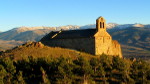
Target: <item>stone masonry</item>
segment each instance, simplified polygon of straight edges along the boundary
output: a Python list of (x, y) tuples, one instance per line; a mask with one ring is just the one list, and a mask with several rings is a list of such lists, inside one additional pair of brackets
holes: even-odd
[(117, 56), (122, 57), (121, 47), (117, 40), (112, 40), (112, 38), (108, 33), (106, 30), (106, 22), (104, 18), (103, 17), (99, 17), (96, 21), (96, 29), (92, 29), (76, 30), (66, 30), (56, 31), (51, 32), (47, 35), (41, 39), (41, 42), (46, 45), (54, 47), (59, 47), (73, 49), (85, 52), (96, 55), (100, 55), (104, 53), (105, 54), (109, 55), (113, 55)]

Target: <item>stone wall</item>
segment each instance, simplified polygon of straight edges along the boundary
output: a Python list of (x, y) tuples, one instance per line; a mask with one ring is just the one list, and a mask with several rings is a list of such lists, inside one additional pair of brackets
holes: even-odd
[(95, 55), (100, 55), (104, 53), (104, 54), (111, 55), (115, 55), (121, 57), (122, 57), (122, 54), (120, 44), (116, 41), (112, 40), (112, 38), (108, 36), (104, 37), (96, 37), (95, 40)]
[(122, 53), (121, 46), (118, 42), (119, 41), (113, 40), (112, 43), (111, 49), (112, 47), (111, 51), (113, 52), (110, 54), (115, 55), (119, 55), (117, 56), (122, 57)]
[[(94, 34), (90, 34), (92, 31), (88, 34), (87, 35), (85, 30), (85, 35), (83, 35), (84, 36), (86, 35), (88, 37), (83, 37), (82, 38), (83, 31), (80, 38), (80, 34), (81, 32), (76, 32), (76, 35), (74, 32), (74, 37), (68, 38), (67, 39), (66, 35), (72, 35), (72, 33), (68, 33), (69, 31), (63, 33), (63, 31), (56, 32), (53, 32), (43, 38), (41, 41), (43, 44), (54, 47), (59, 47), (73, 49), (85, 52), (96, 55), (100, 55), (104, 53), (104, 54), (111, 55), (117, 55), (121, 57), (122, 57), (122, 54), (120, 45), (117, 41), (113, 41), (112, 38), (106, 30), (106, 22), (104, 18), (103, 17), (99, 17), (96, 21), (96, 30), (97, 32), (94, 31)], [(61, 34), (62, 32), (62, 37)], [(52, 34), (54, 33), (54, 35)], [(60, 35), (59, 37), (58, 35), (59, 35)], [(57, 39), (57, 35), (58, 37)], [(64, 35), (64, 39), (63, 37)]]
[(42, 41), (43, 44), (54, 47), (60, 47), (64, 48), (73, 49), (84, 52), (96, 55), (100, 55), (104, 53), (104, 54), (111, 55), (115, 55), (121, 57), (122, 57), (122, 53), (120, 44), (116, 41), (112, 40), (111, 36), (104, 36), (102, 37), (98, 36), (100, 37), (90, 38), (81, 38), (65, 39), (51, 39)]
[(92, 38), (74, 38), (70, 39), (53, 39), (46, 41), (41, 42), (49, 46), (55, 47), (59, 47), (73, 49), (85, 52), (92, 54), (95, 54), (95, 41), (94, 40), (96, 39)]
[(95, 40), (95, 50), (96, 48), (95, 52), (96, 50), (95, 55), (100, 55), (104, 53), (107, 54), (108, 52), (109, 46), (111, 46), (111, 41), (110, 37), (96, 37)]

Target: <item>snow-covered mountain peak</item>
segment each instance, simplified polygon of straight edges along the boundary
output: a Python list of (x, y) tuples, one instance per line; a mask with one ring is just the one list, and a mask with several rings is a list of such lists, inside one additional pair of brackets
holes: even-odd
[(52, 30), (52, 31), (64, 29), (62, 30), (70, 30), (79, 29), (81, 27), (79, 26), (71, 25), (67, 25), (67, 26), (53, 27), (46, 27), (42, 26), (38, 27), (23, 27), (25, 26), (21, 27), (18, 27), (11, 30), (12, 31), (23, 32), (27, 31), (31, 31), (43, 29)]
[[(95, 28), (96, 28), (96, 24), (88, 24), (90, 25), (81, 26), (80, 28), (82, 29)], [(108, 23), (107, 26), (108, 29), (114, 28), (115, 27), (119, 25), (115, 23)]]
[(144, 25), (142, 24), (134, 24), (133, 27), (144, 27)]
[(73, 30), (81, 28), (79, 27), (81, 26), (73, 25), (67, 25), (65, 26), (61, 26), (55, 28), (58, 30), (62, 30), (60, 29), (67, 30)]
[(56, 27), (46, 27), (40, 26), (42, 27), (20, 27), (12, 29), (14, 31), (22, 32), (26, 31), (30, 31), (42, 29), (52, 29), (56, 30)]
[(107, 26), (108, 29), (114, 28), (115, 27), (119, 25), (115, 23), (108, 23)]
[[(89, 24), (84, 26), (70, 25), (55, 27), (47, 27), (43, 26), (37, 27), (24, 27), (24, 26), (22, 27), (18, 27), (11, 30), (9, 31), (14, 31), (20, 33), (20, 32), (31, 31), (44, 29), (50, 31), (58, 31), (62, 29), (64, 30), (68, 30), (83, 29), (91, 29), (89, 28), (93, 29), (91, 28), (96, 28), (96, 24)], [(113, 28), (118, 29), (123, 29), (131, 27), (143, 27), (150, 28), (150, 24), (145, 25), (141, 24), (120, 24), (112, 23), (108, 23), (107, 25), (107, 29), (115, 29)]]

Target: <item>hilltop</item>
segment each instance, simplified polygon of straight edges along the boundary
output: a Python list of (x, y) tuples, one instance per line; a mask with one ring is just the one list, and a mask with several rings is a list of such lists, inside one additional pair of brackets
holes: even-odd
[(16, 60), (20, 59), (24, 59), (29, 57), (30, 56), (35, 57), (33, 58), (42, 57), (49, 57), (56, 58), (61, 56), (66, 57), (76, 58), (80, 56), (87, 56), (88, 58), (94, 56), (83, 52), (81, 52), (74, 50), (66, 49), (58, 47), (49, 47), (44, 45), (40, 42), (28, 42), (20, 46), (18, 46), (12, 49), (8, 50), (4, 52), (1, 52), (0, 56), (5, 57), (10, 57)]

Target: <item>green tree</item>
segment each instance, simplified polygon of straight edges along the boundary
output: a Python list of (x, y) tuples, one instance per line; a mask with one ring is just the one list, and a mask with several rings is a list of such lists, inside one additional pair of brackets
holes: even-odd
[(138, 60), (134, 62), (133, 63), (131, 67), (131, 74), (132, 72), (131, 76), (134, 80), (135, 78), (136, 83), (148, 84), (146, 83), (149, 82), (147, 78), (150, 70), (150, 65), (146, 62), (142, 60)]
[(83, 57), (81, 56), (82, 57), (78, 57), (78, 59), (73, 62), (77, 65), (76, 69), (75, 69), (77, 74), (83, 77), (83, 80), (84, 84), (88, 84), (88, 80), (90, 79), (91, 75), (92, 74), (93, 74), (92, 68), (89, 61)]
[(109, 73), (110, 71), (111, 73), (112, 67), (112, 56), (107, 56), (109, 55), (102, 54), (100, 57), (100, 63), (103, 65), (101, 66), (105, 68), (103, 69)]
[(57, 67), (57, 71), (56, 72), (59, 76), (60, 78), (57, 79), (57, 83), (58, 82), (62, 84), (71, 84), (73, 77), (73, 72), (72, 74), (73, 67), (72, 60), (68, 58), (69, 59), (63, 58), (65, 57), (60, 57), (59, 59), (58, 57)]
[(131, 64), (129, 60), (121, 58), (118, 56), (114, 56), (112, 62), (113, 60), (113, 66), (112, 64), (114, 74), (113, 72), (113, 75), (116, 75), (117, 73), (117, 76), (112, 76), (117, 79), (121, 82), (123, 82), (127, 84), (128, 83), (133, 83), (134, 82), (132, 78), (128, 75), (130, 75), (130, 68)]
[(94, 69), (94, 73), (95, 75), (97, 71), (97, 67), (98, 69), (100, 62), (99, 64), (99, 59), (97, 58), (91, 58), (90, 61), (90, 66), (91, 64), (93, 71)]
[(16, 76), (17, 80), (18, 81), (14, 84), (26, 84), (23, 77), (22, 72), (23, 71), (19, 71)]
[(42, 80), (41, 84), (50, 84), (50, 82), (46, 73), (44, 69), (42, 67), (40, 68), (42, 75)]
[(9, 58), (2, 58), (4, 59), (0, 59), (0, 64), (3, 65), (7, 73), (6, 77), (5, 78), (5, 83), (10, 84), (11, 84), (11, 81), (13, 81), (13, 77), (16, 71), (16, 67), (13, 65), (13, 61)]
[(99, 78), (100, 77), (101, 78), (102, 76), (103, 83), (106, 84), (107, 84), (106, 77), (105, 78), (106, 74), (106, 73), (103, 66), (100, 64), (99, 65), (97, 69), (97, 72), (96, 72)]
[[(108, 79), (110, 79), (111, 76), (112, 74), (112, 56), (108, 56), (108, 55), (103, 54), (100, 56), (100, 60), (99, 61), (101, 64), (102, 67), (102, 66), (105, 72), (105, 75), (103, 76), (103, 79), (107, 79), (103, 81), (107, 82)], [(106, 75), (108, 75), (106, 76)], [(107, 77), (107, 78), (106, 78)]]
[(0, 66), (0, 84), (4, 84), (4, 78), (7, 74), (7, 73), (3, 66), (1, 64)]

